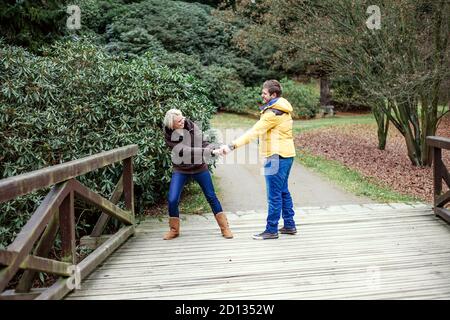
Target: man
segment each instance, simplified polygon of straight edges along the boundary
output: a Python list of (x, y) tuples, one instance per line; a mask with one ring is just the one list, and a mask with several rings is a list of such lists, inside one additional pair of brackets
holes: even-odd
[[(278, 232), (285, 234), (296, 234), (297, 231), (295, 226), (294, 217), (293, 202), (288, 187), (288, 181), (289, 175), (295, 156), (295, 149), (293, 140), (292, 127), (293, 122), (291, 115), (293, 109), (290, 103), (286, 99), (281, 97), (282, 92), (282, 88), (279, 82), (275, 80), (268, 80), (263, 85), (261, 96), (265, 104), (261, 108), (261, 115), (260, 119), (250, 130), (240, 137), (235, 140), (229, 145), (225, 145), (221, 147), (221, 153), (226, 154), (237, 148), (247, 144), (259, 136), (259, 152), (261, 156), (265, 158), (264, 167), (268, 204), (268, 212), (266, 228), (262, 233), (253, 236), (255, 240), (278, 239)], [(278, 224), (280, 217), (281, 212), (284, 222), (284, 227), (278, 230)]]

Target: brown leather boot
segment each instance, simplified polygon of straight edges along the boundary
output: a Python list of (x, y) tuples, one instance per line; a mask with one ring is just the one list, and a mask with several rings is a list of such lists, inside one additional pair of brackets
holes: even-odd
[(233, 238), (233, 235), (230, 229), (229, 228), (228, 222), (225, 213), (221, 212), (222, 213), (217, 213), (215, 216), (217, 222), (221, 230), (223, 237), (229, 239)]
[(165, 234), (163, 239), (166, 240), (171, 240), (179, 236), (180, 230), (180, 219), (176, 217), (170, 217), (169, 219), (169, 223), (170, 231)]

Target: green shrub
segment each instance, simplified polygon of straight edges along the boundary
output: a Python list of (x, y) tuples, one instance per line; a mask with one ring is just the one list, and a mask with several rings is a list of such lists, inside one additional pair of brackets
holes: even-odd
[[(280, 82), (283, 88), (283, 92), (282, 96), (288, 100), (293, 107), (293, 118), (309, 118), (314, 117), (319, 110), (319, 93), (309, 85), (301, 84), (289, 79), (284, 78)], [(261, 86), (255, 86), (253, 87), (242, 87), (235, 91), (230, 93), (231, 96), (224, 109), (231, 112), (258, 115), (259, 113), (259, 108), (263, 103), (261, 97)]]
[(331, 102), (335, 107), (335, 111), (342, 111), (346, 112), (351, 111), (370, 111), (371, 109), (366, 95), (365, 95), (360, 83), (359, 83), (354, 79), (350, 78), (334, 77), (331, 82), (332, 102)]
[(225, 110), (236, 113), (248, 114), (259, 115), (259, 107), (263, 104), (261, 96), (260, 97), (261, 87), (242, 87), (235, 91), (225, 106)]
[(37, 51), (43, 44), (52, 42), (65, 33), (66, 29), (67, 9), (67, 0), (52, 0), (44, 1), (24, 0), (20, 1), (12, 0), (0, 0), (0, 38), (3, 37), (7, 43), (11, 44), (27, 46), (30, 50)]
[[(187, 117), (201, 123), (205, 129), (214, 110), (200, 82), (193, 77), (155, 64), (148, 54), (126, 62), (110, 56), (83, 38), (80, 42), (58, 42), (41, 57), (34, 55), (19, 47), (6, 46), (0, 43), (0, 176), (4, 178), (130, 144), (139, 144), (139, 153), (134, 159), (137, 205), (150, 205), (164, 197), (170, 178), (170, 155), (163, 138), (162, 121), (165, 112), (171, 108), (180, 108)], [(10, 231), (0, 230), (0, 243), (6, 243), (28, 217), (27, 213), (32, 212), (36, 205), (34, 201), (45, 193), (41, 192), (23, 199), (0, 204), (1, 219), (0, 224), (3, 228), (7, 227)], [(81, 181), (105, 196), (110, 195), (121, 172), (121, 165), (116, 165), (79, 177)]]
[(127, 5), (112, 5), (109, 0), (97, 2), (90, 0), (83, 0), (81, 6), (88, 16), (84, 21), (85, 26), (89, 29), (102, 34), (106, 48), (109, 52), (122, 57), (131, 58), (150, 51), (155, 60), (172, 68), (178, 68), (183, 72), (194, 75), (203, 81), (208, 91), (208, 96), (215, 106), (223, 109), (237, 91), (246, 85), (252, 85), (255, 81), (260, 82), (273, 72), (254, 63), (234, 45), (233, 38), (238, 27), (236, 24), (225, 22), (221, 17), (219, 12), (214, 12), (213, 7), (197, 3), (188, 3), (181, 1), (147, 0)]
[(206, 66), (202, 65), (197, 55), (189, 55), (182, 53), (164, 53), (160, 51), (156, 54), (154, 50), (151, 50), (154, 60), (163, 65), (165, 65), (171, 68), (175, 68), (181, 72), (191, 75), (201, 80), (207, 92), (207, 96), (212, 102), (216, 106), (220, 109), (226, 109), (230, 99), (234, 99), (236, 94), (243, 86), (235, 70), (231, 68), (224, 67), (220, 65), (216, 64)]
[(308, 85), (302, 84), (286, 78), (285, 78), (280, 81), (283, 88), (283, 96), (292, 104), (294, 111), (293, 117), (298, 118), (312, 118), (317, 114), (319, 110), (320, 96), (319, 92), (312, 87)]

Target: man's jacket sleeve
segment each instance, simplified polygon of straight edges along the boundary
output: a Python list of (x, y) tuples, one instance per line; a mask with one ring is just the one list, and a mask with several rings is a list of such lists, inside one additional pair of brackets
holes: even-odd
[(277, 125), (277, 120), (276, 115), (272, 112), (267, 112), (262, 115), (260, 120), (248, 131), (240, 137), (233, 141), (234, 146), (237, 148), (246, 144), (247, 144), (255, 139), (259, 136), (262, 135)]

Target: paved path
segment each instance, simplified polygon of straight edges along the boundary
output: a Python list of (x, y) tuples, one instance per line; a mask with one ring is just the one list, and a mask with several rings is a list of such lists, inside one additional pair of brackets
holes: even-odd
[[(265, 183), (264, 177), (260, 172), (263, 163), (258, 158), (257, 143), (252, 143), (249, 145), (238, 149), (233, 153), (229, 154), (218, 163), (214, 173), (217, 178), (218, 186), (220, 190), (220, 200), (225, 211), (241, 211), (266, 209), (267, 205)], [(347, 192), (340, 187), (295, 162), (291, 171), (289, 183), (289, 187), (294, 202), (294, 206), (326, 206), (346, 204), (374, 203), (369, 198), (359, 197)], [(228, 131), (226, 138), (222, 141), (230, 142), (233, 138)], [(236, 136), (245, 131), (243, 129), (237, 130)]]

